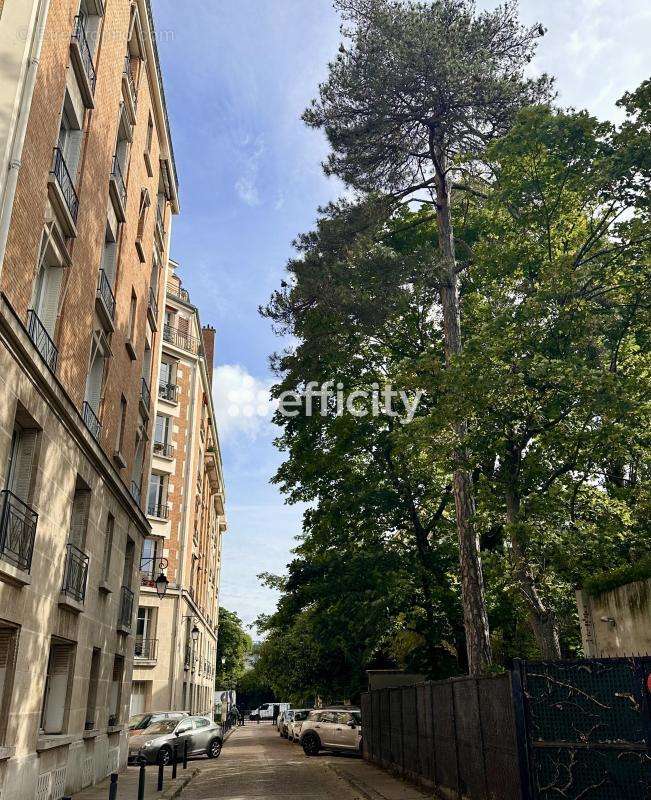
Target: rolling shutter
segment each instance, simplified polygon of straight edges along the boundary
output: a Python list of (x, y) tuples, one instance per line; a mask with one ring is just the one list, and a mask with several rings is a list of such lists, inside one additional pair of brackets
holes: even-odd
[(33, 468), (38, 431), (33, 429), (21, 431), (17, 451), (17, 461), (12, 483), (12, 492), (26, 504), (29, 502), (32, 473)]
[(84, 548), (89, 516), (91, 494), (89, 490), (84, 488), (78, 488), (75, 492), (70, 527), (69, 542), (81, 550), (85, 549)]
[(71, 649), (70, 645), (54, 644), (51, 649), (48, 667), (48, 674), (46, 684), (46, 693), (43, 720), (43, 729), (45, 733), (60, 733), (63, 728), (70, 662)]

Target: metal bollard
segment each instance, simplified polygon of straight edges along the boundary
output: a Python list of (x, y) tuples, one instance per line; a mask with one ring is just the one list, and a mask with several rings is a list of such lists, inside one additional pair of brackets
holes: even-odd
[(144, 800), (145, 792), (146, 768), (144, 763), (141, 763), (139, 769), (138, 795), (138, 800)]
[(177, 769), (178, 755), (177, 744), (175, 743), (173, 750), (172, 778), (174, 780), (177, 776)]
[(116, 800), (117, 796), (118, 784), (118, 773), (112, 773), (110, 777), (109, 794), (109, 800)]
[(187, 769), (188, 757), (188, 741), (186, 738), (184, 742), (183, 764), (183, 770)]
[(159, 792), (163, 790), (164, 769), (164, 765), (160, 762), (158, 766), (157, 790)]

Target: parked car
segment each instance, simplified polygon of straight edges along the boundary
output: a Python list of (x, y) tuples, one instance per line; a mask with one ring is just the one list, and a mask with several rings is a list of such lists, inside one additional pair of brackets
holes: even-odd
[(220, 755), (223, 743), (220, 726), (205, 717), (199, 716), (187, 716), (181, 719), (164, 719), (130, 737), (128, 760), (130, 764), (139, 763), (161, 764), (166, 765), (172, 762), (175, 748), (179, 756), (183, 754), (186, 740), (188, 749), (188, 756), (206, 755), (210, 758), (216, 758)]
[(300, 735), (302, 723), (307, 719), (309, 713), (309, 709), (295, 709), (293, 712), (293, 718), (288, 724), (287, 738), (293, 742), (298, 742)]
[(289, 709), (281, 713), (278, 718), (277, 724), (277, 728), (279, 732), (281, 737), (288, 738), (289, 725), (290, 725), (294, 718), (295, 710)]
[(150, 712), (138, 714), (131, 716), (129, 720), (128, 727), (128, 736), (138, 735), (142, 731), (156, 723), (167, 719), (178, 720), (188, 716), (188, 713), (184, 711), (160, 711), (158, 712)]
[(362, 752), (361, 710), (346, 708), (330, 708), (310, 712), (306, 720), (302, 722), (300, 734), (300, 742), (306, 755), (315, 756), (323, 749), (337, 751)]

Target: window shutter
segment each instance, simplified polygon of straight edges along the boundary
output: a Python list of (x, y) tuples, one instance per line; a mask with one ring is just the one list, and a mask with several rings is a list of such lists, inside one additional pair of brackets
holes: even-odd
[(179, 316), (178, 321), (178, 329), (179, 333), (183, 335), (187, 335), (189, 331), (189, 323), (188, 319)]
[(53, 645), (51, 649), (46, 687), (46, 693), (43, 724), (44, 733), (60, 733), (63, 728), (71, 650), (69, 645)]
[(45, 272), (42, 287), (42, 294), (37, 312), (41, 321), (51, 338), (54, 338), (56, 324), (58, 313), (61, 286), (63, 275), (63, 267), (48, 266), (44, 268)]
[(0, 708), (3, 708), (3, 701), (8, 672), (12, 668), (14, 659), (15, 637), (15, 629), (0, 629)]
[(30, 491), (32, 472), (34, 461), (38, 431), (34, 430), (25, 430), (21, 432), (18, 447), (17, 462), (13, 480), (12, 490), (15, 495), (20, 498), (23, 502), (28, 503), (30, 496)]
[(86, 400), (92, 408), (95, 413), (98, 414), (101, 400), (101, 396), (104, 368), (104, 358), (98, 347), (95, 353), (94, 359), (92, 362), (88, 377), (87, 384)]
[(83, 132), (78, 129), (69, 130), (66, 140), (66, 146), (64, 152), (66, 163), (72, 181), (76, 186), (79, 159), (80, 155)]
[(82, 551), (84, 547), (89, 517), (90, 503), (91, 494), (89, 490), (84, 489), (75, 491), (71, 520), (69, 541)]
[(115, 271), (117, 247), (117, 242), (105, 242), (102, 260), (102, 267), (111, 286), (112, 289), (115, 284)]

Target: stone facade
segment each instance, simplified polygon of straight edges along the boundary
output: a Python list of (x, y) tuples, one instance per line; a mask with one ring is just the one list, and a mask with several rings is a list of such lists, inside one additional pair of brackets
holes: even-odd
[[(152, 532), (141, 567), (142, 579), (133, 681), (131, 712), (170, 709), (210, 714), (213, 700), (222, 536), (226, 529), (223, 475), (212, 400), (212, 362), (214, 351), (214, 329), (201, 327), (198, 311), (181, 285), (177, 264), (169, 263), (162, 352), (157, 386), (156, 417), (152, 465), (147, 507)], [(166, 572), (170, 584), (164, 598), (160, 600), (153, 584), (161, 569)]]
[(145, 511), (153, 422), (152, 376), (158, 375), (165, 300), (165, 274), (172, 215), (178, 213), (177, 181), (148, 0), (6, 0), (0, 19), (0, 41), (13, 60), (0, 79), (3, 160), (0, 265), (0, 717), (0, 796), (4, 799), (58, 800), (104, 777), (125, 763), (142, 547), (151, 530)]

